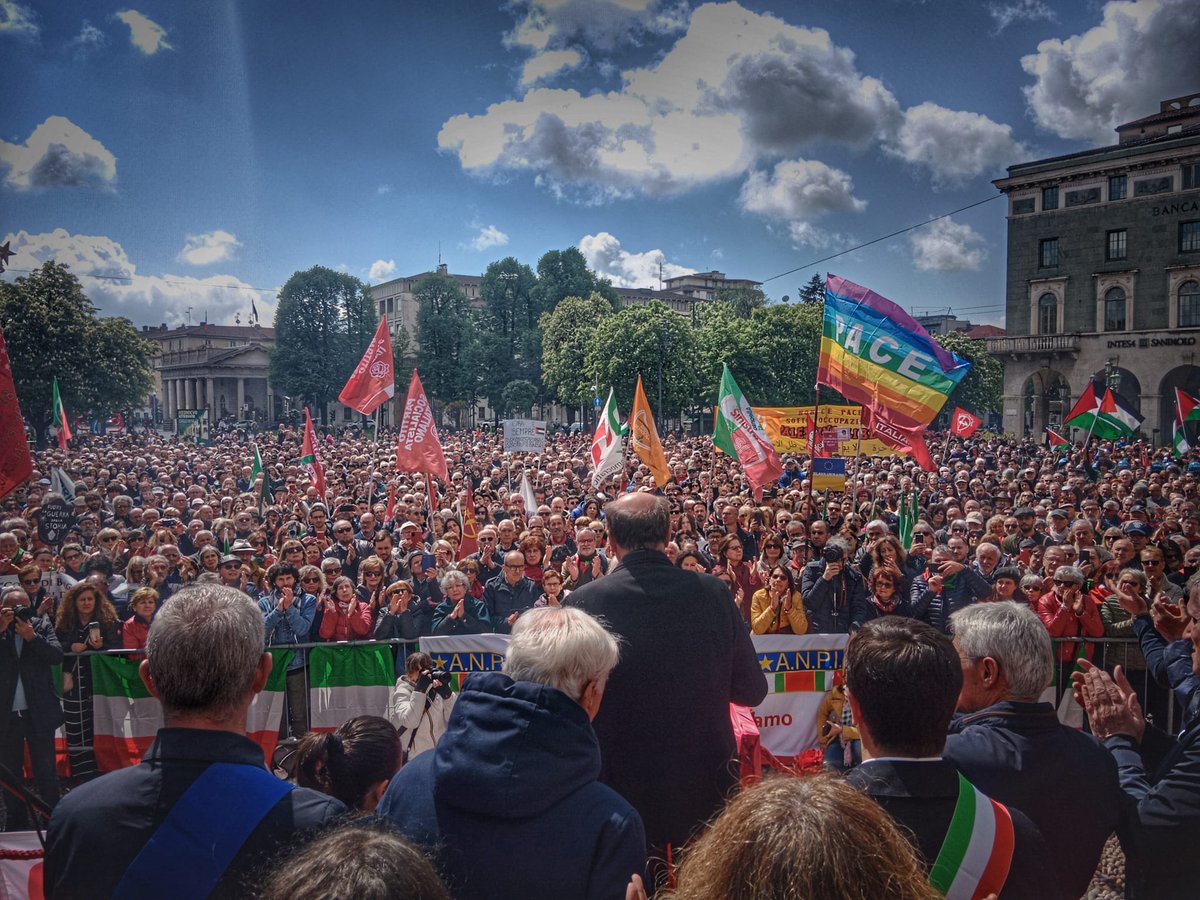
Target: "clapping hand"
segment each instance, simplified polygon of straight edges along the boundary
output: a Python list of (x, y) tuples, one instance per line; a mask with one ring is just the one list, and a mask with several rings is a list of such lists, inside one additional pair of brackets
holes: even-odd
[(1084, 707), (1093, 735), (1100, 741), (1114, 735), (1126, 735), (1141, 743), (1146, 724), (1139, 701), (1121, 666), (1114, 668), (1114, 678), (1087, 660), (1081, 659), (1077, 662), (1082, 671), (1072, 674), (1072, 685), (1076, 701)]
[(1181, 604), (1170, 603), (1164, 594), (1159, 594), (1150, 609), (1150, 613), (1156, 630), (1166, 641), (1175, 641), (1182, 640), (1190, 618)]
[(1124, 611), (1132, 617), (1135, 617), (1149, 613), (1149, 609), (1145, 600), (1136, 589), (1122, 585), (1119, 581), (1116, 590), (1116, 596), (1119, 604)]

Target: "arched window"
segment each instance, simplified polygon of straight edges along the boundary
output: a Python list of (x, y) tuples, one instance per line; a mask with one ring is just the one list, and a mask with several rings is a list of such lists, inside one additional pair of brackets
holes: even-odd
[(1058, 332), (1058, 301), (1055, 295), (1051, 293), (1046, 293), (1040, 296), (1038, 303), (1038, 334), (1053, 334)]
[(1106, 292), (1104, 299), (1104, 331), (1108, 332), (1115, 331), (1124, 331), (1126, 327), (1126, 293), (1121, 287), (1113, 287)]
[(1200, 327), (1200, 282), (1191, 279), (1180, 286), (1178, 297), (1178, 327)]

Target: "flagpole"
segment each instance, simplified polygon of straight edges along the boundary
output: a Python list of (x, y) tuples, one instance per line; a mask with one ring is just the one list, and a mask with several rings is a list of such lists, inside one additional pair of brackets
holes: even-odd
[(815, 473), (815, 464), (816, 452), (815, 443), (817, 438), (819, 426), (820, 394), (820, 386), (819, 381), (814, 387), (813, 431), (811, 437), (809, 450), (810, 452), (808, 498), (811, 513), (813, 502), (813, 484)]

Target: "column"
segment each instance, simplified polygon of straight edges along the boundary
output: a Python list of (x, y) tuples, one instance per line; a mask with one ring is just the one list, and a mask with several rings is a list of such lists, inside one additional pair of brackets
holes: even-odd
[(1005, 432), (1019, 438), (1023, 435), (1024, 429), (1022, 403), (1022, 397), (1018, 394), (1005, 394), (1002, 399), (1003, 419), (1003, 428)]
[(194, 408), (194, 400), (195, 396), (192, 379), (183, 378), (184, 400), (183, 408), (188, 409)]
[(266, 400), (265, 421), (268, 425), (275, 422), (277, 417), (275, 392), (269, 380), (267, 382)]
[(214, 378), (207, 378), (203, 380), (205, 387), (205, 406), (209, 411), (209, 418), (210, 422), (215, 420), (216, 416), (219, 411), (215, 411), (214, 398)]
[[(1160, 446), (1171, 442), (1173, 435), (1164, 433), (1161, 429), (1160, 417), (1161, 413), (1161, 395), (1156, 393), (1142, 393), (1140, 400), (1140, 411), (1144, 419), (1140, 429), (1142, 434), (1147, 441), (1154, 441), (1156, 446)], [(1173, 428), (1173, 421), (1169, 427)]]
[(180, 405), (180, 398), (179, 383), (178, 379), (172, 378), (169, 383), (170, 407), (170, 418), (173, 420), (177, 418)]
[(237, 402), (236, 417), (240, 420), (244, 417), (245, 395), (245, 379), (239, 376), (236, 380), (237, 387), (236, 392)]

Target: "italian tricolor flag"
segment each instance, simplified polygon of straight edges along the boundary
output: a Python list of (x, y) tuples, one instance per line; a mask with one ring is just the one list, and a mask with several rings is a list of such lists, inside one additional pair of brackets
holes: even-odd
[(827, 670), (808, 670), (792, 672), (777, 672), (768, 676), (768, 688), (770, 692), (775, 693), (806, 691), (826, 692), (833, 689), (835, 672)]
[(57, 441), (60, 449), (66, 450), (69, 442), (72, 437), (65, 408), (60, 393), (56, 376), (52, 386), (52, 407), (53, 423), (57, 431)]
[(361, 715), (386, 716), (396, 679), (392, 646), (350, 645), (333, 644), (327, 647), (315, 647), (309, 651), (309, 669), (310, 683), (309, 706), (311, 728), (315, 731), (332, 731), (351, 718)]
[(1007, 808), (984, 795), (959, 774), (959, 795), (948, 831), (938, 856), (930, 871), (929, 883), (949, 900), (974, 900), (1001, 892), (1008, 875), (1014, 848), (1014, 828)]
[[(160, 702), (150, 695), (137, 672), (141, 660), (116, 656), (96, 655), (90, 660), (93, 684), (94, 750), (98, 768), (106, 772), (138, 764), (164, 723)], [(285, 701), (286, 671), (294, 651), (273, 649), (274, 665), (266, 686), (251, 704), (247, 724), (247, 736), (262, 746), (265, 759), (269, 760), (274, 752)]]

